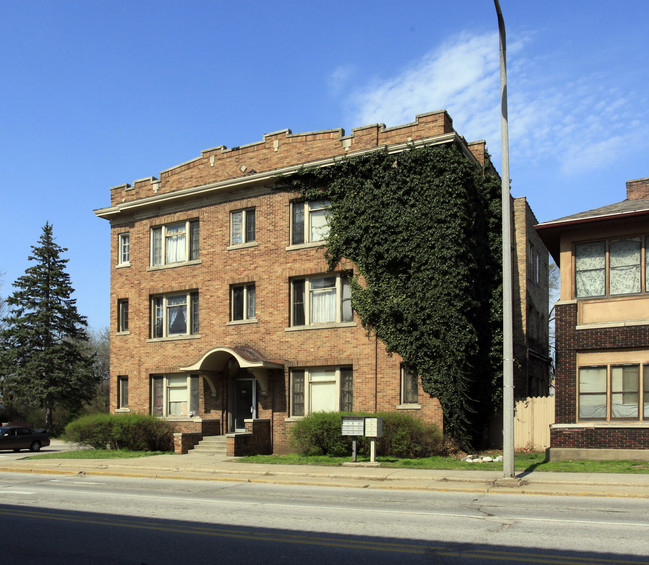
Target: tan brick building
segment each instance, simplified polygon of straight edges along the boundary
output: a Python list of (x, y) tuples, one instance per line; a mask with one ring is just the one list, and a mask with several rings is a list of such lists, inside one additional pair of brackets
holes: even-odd
[[(261, 142), (230, 149), (221, 147), (203, 151), (199, 157), (151, 177), (111, 188), (111, 205), (95, 212), (111, 224), (111, 412), (135, 411), (155, 414), (173, 421), (178, 431), (176, 450), (184, 452), (205, 435), (227, 435), (229, 454), (288, 451), (288, 432), (293, 422), (310, 412), (320, 410), (388, 411), (403, 410), (442, 427), (444, 418), (438, 401), (423, 392), (418, 378), (403, 373), (399, 356), (388, 356), (383, 345), (367, 335), (350, 306), (348, 274), (355, 266), (348, 264), (331, 274), (324, 258), (327, 210), (326, 202), (299, 203), (290, 192), (273, 190), (278, 176), (298, 170), (303, 164), (327, 166), (337, 157), (378, 150), (398, 152), (412, 146), (456, 143), (476, 166), (484, 164), (484, 142), (466, 143), (454, 130), (448, 113), (442, 111), (418, 116), (414, 123), (392, 128), (376, 125), (354, 129), (349, 136), (339, 129), (298, 134), (285, 130), (265, 135)], [(526, 212), (515, 216), (529, 221)], [(547, 278), (547, 253), (543, 276)]]

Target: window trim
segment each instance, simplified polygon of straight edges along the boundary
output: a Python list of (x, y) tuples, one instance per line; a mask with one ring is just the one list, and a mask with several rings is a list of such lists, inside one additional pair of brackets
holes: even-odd
[[(312, 385), (315, 383), (334, 383), (335, 389), (336, 407), (334, 412), (347, 411), (342, 408), (349, 408), (350, 400), (352, 410), (346, 410), (350, 412), (353, 410), (354, 392), (354, 373), (352, 365), (343, 365), (339, 366), (321, 366), (299, 367), (290, 369), (289, 374), (289, 419), (300, 419), (312, 413)], [(312, 380), (312, 374), (318, 371), (334, 371), (333, 376), (328, 380)], [(302, 377), (303, 391), (296, 390), (296, 376)], [(296, 402), (296, 395), (301, 393), (302, 399), (301, 403)], [(350, 378), (351, 386), (351, 390), (349, 390), (349, 383), (342, 382)], [(302, 413), (296, 413), (295, 406), (302, 406), (302, 409), (297, 411)], [(352, 398), (350, 399), (343, 399), (343, 395), (348, 395)]]
[[(149, 269), (162, 269), (192, 264), (200, 262), (200, 221), (197, 219), (190, 219), (173, 222), (170, 222), (150, 227), (150, 252)], [(167, 243), (168, 239), (167, 230), (184, 224), (185, 244), (184, 259), (179, 261), (167, 261)], [(160, 262), (155, 262), (159, 250)], [(157, 249), (158, 232), (160, 249)]]
[[(200, 328), (199, 315), (200, 309), (199, 292), (195, 290), (169, 293), (150, 296), (150, 340), (156, 341), (163, 340), (183, 339), (189, 337), (200, 337)], [(169, 298), (178, 297), (185, 296), (186, 320), (186, 329), (185, 333), (169, 333), (168, 323), (169, 325), (168, 316), (169, 309), (175, 306), (169, 306)], [(161, 319), (162, 328), (160, 336), (158, 329), (158, 320)]]
[(126, 267), (130, 266), (130, 232), (123, 232), (118, 234), (117, 264), (115, 265), (118, 267)]
[[(349, 272), (333, 273), (290, 278), (289, 284), (290, 300), (289, 325), (291, 329), (316, 328), (323, 328), (335, 326), (354, 325), (354, 313), (351, 307), (351, 289)], [(330, 287), (319, 289), (313, 289), (313, 281), (327, 279), (335, 277), (335, 282), (336, 320), (324, 322), (312, 322), (313, 297), (318, 290), (323, 290)], [(345, 315), (345, 303), (350, 303), (350, 315)], [(295, 322), (304, 319), (303, 324)]]

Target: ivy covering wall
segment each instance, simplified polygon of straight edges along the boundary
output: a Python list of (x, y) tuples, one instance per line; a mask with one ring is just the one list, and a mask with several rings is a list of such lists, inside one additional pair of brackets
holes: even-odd
[(502, 369), (501, 210), (500, 181), (490, 166), (483, 168), (467, 158), (455, 144), (414, 148), (392, 155), (379, 151), (357, 157), (343, 158), (330, 167), (304, 169), (288, 178), (288, 188), (297, 189), (305, 200), (328, 199), (331, 203), (330, 231), (326, 253), (330, 269), (334, 269), (344, 257), (355, 264), (357, 272), (352, 284), (352, 303), (365, 328), (379, 338), (390, 352), (397, 352), (409, 368), (421, 376), (424, 391), (439, 399), (443, 409), (445, 435), (466, 448), (478, 445), (485, 436), (489, 419), (500, 400)]

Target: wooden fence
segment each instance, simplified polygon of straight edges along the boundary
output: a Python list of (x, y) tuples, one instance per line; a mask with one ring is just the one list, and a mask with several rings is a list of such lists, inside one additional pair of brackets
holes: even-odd
[(554, 396), (546, 397), (530, 397), (524, 400), (518, 401), (515, 406), (514, 429), (514, 439), (515, 449), (530, 449), (539, 451), (550, 447), (550, 426), (554, 421)]

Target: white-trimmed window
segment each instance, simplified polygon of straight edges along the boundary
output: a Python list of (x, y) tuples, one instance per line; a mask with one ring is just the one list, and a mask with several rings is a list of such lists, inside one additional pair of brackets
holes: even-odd
[(118, 234), (118, 266), (126, 266), (130, 265), (130, 234), (127, 232)]
[(177, 293), (151, 297), (151, 338), (156, 339), (171, 337), (180, 337), (199, 333), (199, 292)]
[(418, 376), (415, 372), (408, 370), (402, 363), (400, 371), (401, 377), (400, 376), (401, 400), (401, 405), (412, 404), (418, 404), (419, 400), (418, 395)]
[(156, 267), (176, 264), (199, 259), (199, 241), (200, 237), (198, 220), (193, 220), (153, 227), (151, 231), (151, 266)]
[(234, 211), (230, 215), (230, 245), (242, 245), (256, 241), (256, 212), (254, 207), (242, 210)]
[(256, 290), (254, 282), (249, 284), (231, 285), (231, 321), (237, 321), (252, 320), (256, 319)]
[(575, 244), (575, 285), (577, 298), (585, 298), (636, 294), (643, 291), (642, 270), (643, 260), (643, 251), (642, 238), (638, 236)]
[(304, 326), (348, 322), (354, 321), (351, 303), (351, 289), (347, 274), (339, 274), (291, 279), (291, 326)]
[(320, 201), (302, 202), (293, 202), (291, 205), (291, 245), (298, 245), (326, 240), (329, 234), (330, 202), (325, 200)]
[(612, 364), (596, 366), (583, 366), (579, 368), (578, 376), (579, 420), (602, 420), (606, 421), (623, 420), (649, 420), (649, 364)]
[(178, 375), (156, 375), (151, 377), (151, 414), (159, 417), (189, 417), (198, 415), (200, 398), (199, 375), (177, 374)]
[(128, 376), (118, 376), (117, 381), (117, 389), (118, 393), (117, 406), (118, 409), (127, 409), (129, 406), (128, 381)]
[(129, 299), (118, 299), (117, 316), (117, 332), (129, 332)]
[(353, 371), (351, 367), (342, 367), (336, 368), (324, 367), (316, 368), (292, 369), (290, 377), (291, 403), (291, 417), (301, 417), (318, 411), (333, 412), (338, 411), (353, 412)]

